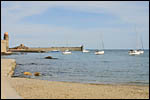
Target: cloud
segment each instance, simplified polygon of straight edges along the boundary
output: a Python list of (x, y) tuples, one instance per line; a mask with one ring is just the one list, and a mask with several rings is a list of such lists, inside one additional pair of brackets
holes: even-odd
[[(143, 2), (124, 2), (123, 2), (99, 1), (79, 1), (81, 2), (75, 1), (43, 1), (45, 2), (40, 1), (34, 2), (36, 1), (28, 2), (26, 1), (22, 2), (16, 1), (18, 2), (9, 2), (11, 6), (7, 7), (7, 12), (10, 13), (10, 16), (19, 20), (20, 18), (24, 18), (25, 17), (34, 15), (43, 13), (44, 12), (49, 8), (56, 7), (63, 7), (67, 9), (80, 11), (94, 13), (111, 13), (114, 15), (119, 17), (123, 20), (131, 22), (134, 22), (141, 21), (137, 19), (140, 19), (144, 20), (144, 18), (148, 17), (149, 14), (143, 10), (148, 9), (148, 6), (150, 5), (143, 6), (142, 4), (140, 5), (138, 4)], [(6, 7), (1, 8), (5, 10), (6, 10)], [(14, 15), (17, 14), (17, 16)]]
[[(124, 35), (130, 35), (126, 33), (129, 33), (134, 32), (133, 29), (135, 24), (137, 26), (138, 32), (148, 34), (149, 30), (149, 3), (147, 2), (127, 2), (97, 1), (79, 1), (81, 2), (75, 1), (43, 1), (33, 1), (29, 2), (25, 1), (6, 1), (3, 3), (2, 10), (2, 32), (9, 31), (7, 32), (14, 33), (10, 35), (12, 36), (10, 37), (17, 37), (23, 39), (25, 43), (31, 39), (34, 41), (39, 37), (44, 40), (45, 39), (48, 41), (50, 38), (52, 42), (54, 40), (59, 36), (63, 38), (59, 38), (61, 42), (62, 40), (63, 42), (64, 38), (69, 40), (70, 38), (70, 41), (74, 41), (74, 45), (75, 44), (77, 43), (75, 40), (84, 40), (82, 41), (78, 41), (78, 43), (81, 43), (85, 40), (85, 42), (87, 41), (92, 44), (93, 42), (95, 45), (98, 40), (97, 36), (100, 32), (104, 32), (104, 36), (106, 43), (106, 48), (109, 44), (108, 48), (109, 47), (111, 43), (106, 41), (114, 41), (113, 45), (118, 44), (116, 39), (121, 40), (118, 37)], [(127, 25), (125, 28), (121, 27), (102, 27), (104, 28), (98, 27), (94, 28), (92, 27), (89, 29), (84, 28), (82, 29), (77, 29), (70, 26), (66, 27), (58, 25), (59, 26), (53, 26), (49, 24), (36, 24), (22, 23), (22, 20), (27, 17), (29, 17), (35, 15), (39, 15), (44, 13), (49, 10), (47, 9), (53, 8), (57, 8), (57, 7), (65, 9), (72, 11), (84, 12), (94, 14), (110, 14), (111, 16), (115, 16), (119, 19), (115, 21), (111, 21), (110, 23), (124, 23)], [(133, 24), (133, 28), (127, 28), (127, 26), (132, 26)], [(17, 40), (11, 40), (14, 41), (12, 44), (15, 44)], [(131, 35), (130, 42), (132, 39), (133, 34), (129, 34)], [(92, 38), (96, 38), (95, 42)], [(41, 41), (41, 45), (45, 43)], [(118, 35), (116, 38), (115, 35)], [(41, 34), (43, 35), (41, 38)], [(94, 37), (93, 35), (94, 32)], [(23, 36), (22, 38), (20, 37)], [(50, 37), (49, 39), (47, 38)], [(115, 37), (113, 38), (110, 37)]]

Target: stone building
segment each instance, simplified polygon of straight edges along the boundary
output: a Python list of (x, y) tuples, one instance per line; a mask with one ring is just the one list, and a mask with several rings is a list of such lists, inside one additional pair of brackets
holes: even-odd
[(5, 32), (4, 35), (4, 40), (1, 40), (1, 52), (7, 52), (9, 48), (9, 39), (8, 32)]
[(6, 48), (6, 40), (1, 40), (1, 52), (6, 52), (7, 51)]
[(4, 35), (4, 40), (6, 40), (6, 48), (8, 51), (9, 47), (9, 37), (8, 32), (5, 32)]

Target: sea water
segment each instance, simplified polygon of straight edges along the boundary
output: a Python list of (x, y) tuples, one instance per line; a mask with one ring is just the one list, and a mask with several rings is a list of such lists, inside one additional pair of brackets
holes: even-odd
[[(85, 83), (107, 84), (134, 84), (145, 85), (149, 85), (149, 50), (145, 50), (144, 54), (133, 56), (128, 55), (128, 50), (105, 50), (105, 54), (103, 55), (96, 55), (94, 54), (95, 50), (90, 50), (90, 52), (88, 53), (83, 53), (80, 51), (72, 51), (72, 55), (63, 55), (62, 52), (57, 52), (37, 53), (18, 53), (15, 55), (5, 56), (1, 56), (1, 58), (11, 58), (16, 59), (17, 65), (16, 69), (15, 70), (14, 76), (21, 77), (25, 77), (39, 79), (43, 80), (56, 81), (76, 82)], [(35, 75), (30, 76), (26, 76), (22, 73), (29, 72), (33, 73), (36, 72), (40, 72), (42, 76), (33, 76)], [(59, 59), (43, 59), (48, 56), (51, 56)]]

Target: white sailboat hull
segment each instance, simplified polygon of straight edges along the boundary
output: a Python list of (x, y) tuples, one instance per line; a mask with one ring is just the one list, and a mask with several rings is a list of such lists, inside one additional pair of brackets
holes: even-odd
[(52, 52), (59, 52), (59, 50), (52, 50)]
[(132, 51), (127, 52), (130, 54), (128, 55), (140, 55), (142, 53), (140, 51), (134, 50)]
[(103, 55), (104, 53), (104, 51), (96, 51), (95, 54), (98, 55)]
[(142, 54), (145, 52), (143, 51), (138, 51)]
[(66, 55), (73, 54), (69, 51), (66, 51), (62, 52), (62, 54)]
[(81, 51), (84, 53), (88, 53), (90, 51), (86, 50)]
[(129, 55), (140, 55), (140, 52), (135, 52), (137, 53), (129, 53)]

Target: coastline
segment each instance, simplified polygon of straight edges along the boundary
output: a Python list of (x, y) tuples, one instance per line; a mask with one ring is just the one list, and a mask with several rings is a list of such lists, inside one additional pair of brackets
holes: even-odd
[[(9, 84), (8, 87), (5, 85), (5, 89), (6, 87), (8, 90), (7, 94), (13, 94), (13, 96), (17, 95), (17, 99), (18, 98), (31, 99), (130, 99), (148, 99), (149, 97), (149, 86), (127, 85), (123, 85), (115, 84), (117, 85), (107, 84), (103, 84), (79, 83), (65, 82), (61, 82), (42, 80), (33, 79), (23, 78), (16, 78), (10, 77), (13, 73), (14, 68), (15, 70), (15, 60), (11, 60), (5, 59), (5, 63), (3, 59), (1, 59), (1, 69), (2, 67), (1, 74), (1, 80), (3, 84), (1, 84), (2, 90), (1, 88), (1, 92), (3, 95), (2, 89), (4, 89), (4, 88), (4, 84), (8, 83)], [(5, 70), (7, 65), (9, 69), (9, 71), (4, 71), (4, 68)], [(9, 95), (9, 98), (16, 98), (16, 97), (10, 97)], [(9, 63), (7, 62), (13, 62), (13, 64)], [(4, 98), (2, 94), (1, 98)], [(8, 88), (12, 88), (11, 89), (10, 91)], [(6, 80), (7, 79), (6, 83), (4, 80)], [(9, 73), (11, 74), (8, 75), (8, 72)]]
[(13, 75), (15, 67), (16, 67), (16, 61), (13, 59), (1, 59), (1, 99), (22, 99), (22, 97), (20, 97), (17, 93), (14, 88), (13, 89), (10, 83), (11, 76)]

